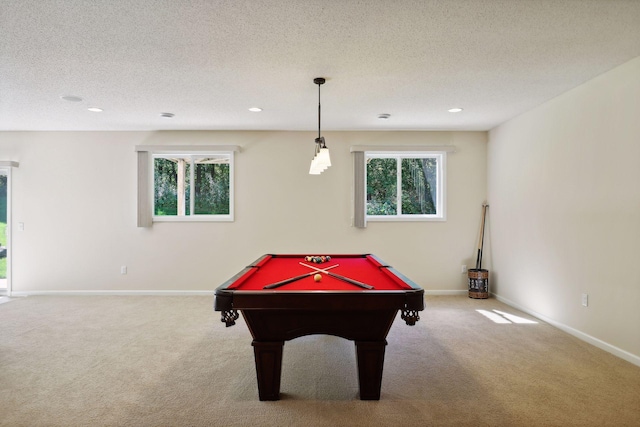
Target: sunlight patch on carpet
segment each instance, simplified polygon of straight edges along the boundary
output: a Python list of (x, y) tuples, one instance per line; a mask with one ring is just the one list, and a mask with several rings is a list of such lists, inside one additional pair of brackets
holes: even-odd
[(496, 310), (491, 311), (478, 309), (476, 311), (491, 320), (495, 323), (502, 324), (537, 324), (538, 322), (508, 313), (502, 311)]

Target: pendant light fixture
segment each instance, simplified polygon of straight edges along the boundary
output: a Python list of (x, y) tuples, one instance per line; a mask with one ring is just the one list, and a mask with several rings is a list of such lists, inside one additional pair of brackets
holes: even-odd
[(318, 86), (318, 96), (319, 100), (318, 109), (318, 138), (315, 139), (315, 154), (310, 167), (309, 174), (318, 175), (331, 166), (330, 155), (324, 139), (321, 135), (321, 113), (320, 90), (320, 86), (325, 83), (325, 78), (319, 77), (313, 80)]

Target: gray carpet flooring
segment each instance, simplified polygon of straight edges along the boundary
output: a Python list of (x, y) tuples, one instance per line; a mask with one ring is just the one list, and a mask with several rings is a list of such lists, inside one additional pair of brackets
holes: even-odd
[(213, 297), (99, 296), (31, 296), (0, 304), (0, 426), (640, 426), (640, 368), (492, 299), (475, 301), (464, 297), (428, 297), (418, 325), (409, 328), (398, 317), (389, 334), (380, 401), (359, 401), (354, 343), (332, 336), (307, 336), (285, 343), (280, 402), (258, 401), (251, 337), (242, 319), (234, 327), (226, 328), (212, 308)]

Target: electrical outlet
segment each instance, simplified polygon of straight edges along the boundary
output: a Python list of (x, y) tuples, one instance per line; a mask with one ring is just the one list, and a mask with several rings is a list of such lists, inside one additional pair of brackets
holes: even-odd
[(581, 297), (581, 300), (582, 306), (587, 307), (588, 307), (588, 294), (584, 293), (583, 293)]
[(121, 266), (121, 273), (122, 275), (126, 275), (127, 273), (127, 266)]
[(461, 272), (462, 274), (466, 274), (468, 271), (467, 265), (461, 265)]

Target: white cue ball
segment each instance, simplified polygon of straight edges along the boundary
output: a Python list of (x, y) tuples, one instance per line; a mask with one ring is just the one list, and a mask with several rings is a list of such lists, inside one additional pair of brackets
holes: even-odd
[(320, 274), (315, 274), (314, 276), (314, 280), (317, 282), (321, 281), (322, 277)]

